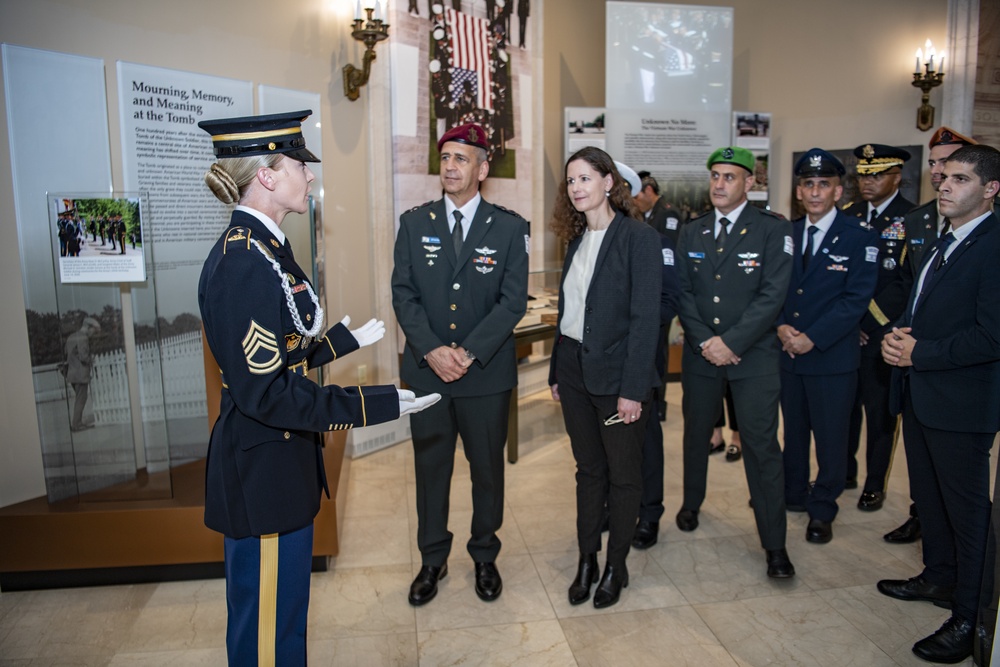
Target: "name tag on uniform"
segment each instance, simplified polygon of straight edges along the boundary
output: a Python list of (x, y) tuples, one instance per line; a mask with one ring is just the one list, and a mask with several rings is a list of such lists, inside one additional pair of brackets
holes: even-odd
[(688, 254), (689, 258), (698, 259), (704, 259), (705, 257), (705, 253), (699, 252), (689, 252)]
[(440, 244), (441, 242), (439, 237), (435, 237), (423, 236), (420, 243), (435, 244)]

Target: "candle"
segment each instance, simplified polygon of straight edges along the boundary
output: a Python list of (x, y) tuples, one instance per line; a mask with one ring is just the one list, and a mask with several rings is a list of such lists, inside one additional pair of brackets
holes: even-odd
[(921, 74), (921, 61), (922, 53), (920, 48), (917, 48), (915, 56), (916, 60), (914, 74)]
[(355, 20), (361, 20), (362, 18), (362, 13), (361, 4), (360, 0), (358, 0), (356, 6)]
[(375, 20), (382, 21), (382, 12), (381, 3), (377, 0), (376, 0), (375, 7), (374, 16)]
[(938, 71), (939, 75), (943, 75), (944, 73), (944, 56), (941, 56), (940, 60), (939, 61)]

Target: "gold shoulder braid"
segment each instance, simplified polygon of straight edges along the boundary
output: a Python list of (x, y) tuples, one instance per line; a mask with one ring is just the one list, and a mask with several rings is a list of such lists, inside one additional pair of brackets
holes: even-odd
[(319, 303), (318, 298), (308, 282), (304, 283), (314, 306), (315, 318), (312, 328), (306, 329), (303, 323), (293, 298), (293, 294), (290, 284), (291, 277), (286, 274), (268, 250), (261, 245), (255, 238), (250, 241), (267, 260), (271, 263), (272, 267), (279, 277), (289, 310), (297, 331), (304, 336), (315, 338), (323, 327), (325, 314)]

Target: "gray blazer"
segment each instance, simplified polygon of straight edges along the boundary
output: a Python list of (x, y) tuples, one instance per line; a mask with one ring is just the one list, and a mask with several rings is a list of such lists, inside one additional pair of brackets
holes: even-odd
[[(648, 400), (651, 387), (660, 385), (654, 361), (656, 344), (660, 328), (660, 298), (663, 261), (659, 236), (650, 226), (617, 212), (608, 229), (599, 251), (592, 280), (587, 292), (581, 358), (585, 388), (591, 395), (614, 395), (636, 401)], [(559, 315), (556, 337), (560, 337), (564, 304), (564, 283), (573, 259), (582, 239), (582, 235), (569, 243), (563, 269), (558, 311)], [(556, 384), (556, 346), (550, 362), (549, 385)]]

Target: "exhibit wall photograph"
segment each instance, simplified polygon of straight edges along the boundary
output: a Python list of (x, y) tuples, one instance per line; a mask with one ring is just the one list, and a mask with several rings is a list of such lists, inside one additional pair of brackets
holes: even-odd
[(59, 278), (62, 283), (98, 283), (143, 282), (146, 278), (142, 236), (140, 202), (138, 198), (75, 198), (63, 195), (50, 195), (50, 226), (58, 258)]

